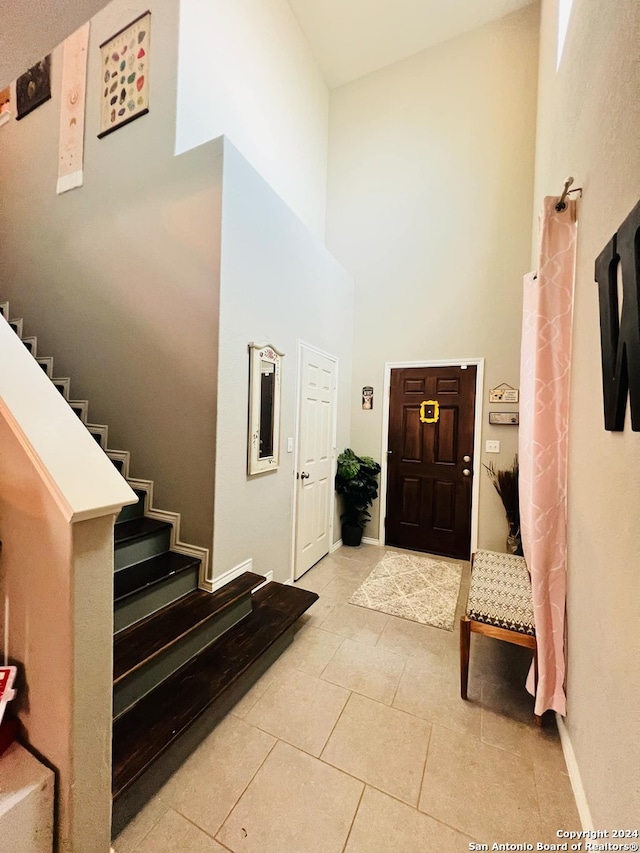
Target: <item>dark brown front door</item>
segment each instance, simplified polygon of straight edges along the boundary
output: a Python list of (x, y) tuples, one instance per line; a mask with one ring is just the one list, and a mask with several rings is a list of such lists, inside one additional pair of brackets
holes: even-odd
[[(463, 559), (469, 559), (470, 549), (476, 366), (392, 369), (391, 373), (388, 457), (388, 477), (386, 529), (385, 544)], [(421, 415), (433, 421), (439, 408), (436, 422), (421, 422)]]

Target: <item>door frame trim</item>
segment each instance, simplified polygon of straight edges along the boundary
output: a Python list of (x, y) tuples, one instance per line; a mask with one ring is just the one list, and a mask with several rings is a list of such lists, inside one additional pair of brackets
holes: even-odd
[(391, 370), (404, 368), (457, 367), (476, 365), (476, 384), (474, 426), (474, 464), (471, 505), (471, 538), (470, 545), (471, 553), (477, 550), (478, 536), (480, 479), (477, 464), (481, 457), (482, 439), (481, 434), (483, 419), (483, 407), (484, 357), (472, 357), (464, 359), (459, 358), (443, 359), (426, 359), (417, 361), (385, 362), (384, 375), (382, 422), (381, 469), (379, 496), (379, 525), (378, 532), (380, 546), (385, 544), (385, 525), (387, 494), (388, 459), (387, 454), (389, 426), (390, 390)]
[[(297, 364), (295, 410), (295, 421), (292, 475), (292, 489), (293, 493), (292, 508), (291, 546), (290, 567), (290, 583), (299, 579), (296, 575), (296, 547), (298, 511), (297, 474), (298, 455), (300, 438), (300, 414), (303, 347), (333, 362), (335, 366), (334, 385), (332, 396), (333, 416), (331, 446), (332, 480), (335, 476), (336, 462), (338, 406), (339, 357), (299, 338), (297, 342)], [(335, 512), (335, 494), (333, 490), (329, 490), (328, 494), (329, 512), (329, 554), (333, 545), (334, 520)]]

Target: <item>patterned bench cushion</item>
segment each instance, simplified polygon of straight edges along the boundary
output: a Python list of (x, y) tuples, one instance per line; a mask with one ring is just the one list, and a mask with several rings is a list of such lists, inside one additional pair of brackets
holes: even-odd
[(519, 556), (480, 550), (474, 556), (467, 608), (467, 615), (473, 620), (530, 635), (535, 635), (534, 619), (530, 578), (524, 558)]

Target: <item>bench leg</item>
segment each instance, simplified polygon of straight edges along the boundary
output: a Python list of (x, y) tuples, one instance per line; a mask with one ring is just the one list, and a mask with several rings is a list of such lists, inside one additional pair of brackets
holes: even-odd
[(468, 700), (468, 680), (470, 649), (470, 644), (471, 628), (470, 621), (466, 615), (462, 615), (460, 622), (460, 690), (462, 699)]

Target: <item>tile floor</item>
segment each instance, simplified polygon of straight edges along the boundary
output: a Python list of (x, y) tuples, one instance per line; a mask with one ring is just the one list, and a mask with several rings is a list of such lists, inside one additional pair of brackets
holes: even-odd
[[(458, 631), (447, 632), (347, 604), (349, 598), (385, 553), (392, 550), (365, 544), (358, 549), (342, 548), (323, 560), (300, 580), (298, 585), (318, 592), (321, 598), (304, 616), (293, 644), (247, 694), (113, 844), (117, 853), (404, 853), (456, 853), (470, 850), (470, 843), (554, 843), (556, 830), (581, 828), (556, 729), (533, 726), (532, 701), (522, 686), (529, 662), (527, 650), (473, 635), (468, 703), (459, 698)], [(466, 599), (469, 569), (466, 563), (458, 610)]]

